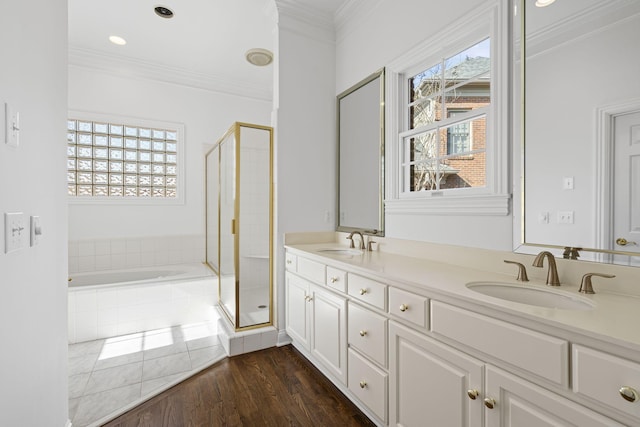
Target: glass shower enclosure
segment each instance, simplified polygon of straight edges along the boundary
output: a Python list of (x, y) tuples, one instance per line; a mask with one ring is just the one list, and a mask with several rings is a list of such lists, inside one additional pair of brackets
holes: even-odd
[(235, 122), (205, 155), (206, 186), (206, 264), (219, 278), (219, 305), (236, 331), (271, 325), (273, 321), (272, 309), (273, 247), (273, 207), (272, 162), (273, 128), (264, 126)]

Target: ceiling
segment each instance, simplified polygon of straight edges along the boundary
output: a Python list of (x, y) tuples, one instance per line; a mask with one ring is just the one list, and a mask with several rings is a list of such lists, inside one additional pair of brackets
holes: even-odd
[[(160, 3), (156, 0), (68, 0), (69, 30), (69, 61), (71, 65), (104, 68), (112, 71), (152, 75), (164, 80), (265, 99), (271, 99), (273, 80), (273, 65), (259, 67), (249, 64), (245, 58), (245, 51), (256, 47), (274, 51), (275, 0), (164, 0)], [(346, 0), (278, 0), (297, 7), (333, 15)], [(159, 4), (174, 11), (174, 17), (170, 19), (160, 18), (153, 11)], [(112, 35), (120, 36), (128, 42), (125, 46), (117, 46), (107, 39)]]

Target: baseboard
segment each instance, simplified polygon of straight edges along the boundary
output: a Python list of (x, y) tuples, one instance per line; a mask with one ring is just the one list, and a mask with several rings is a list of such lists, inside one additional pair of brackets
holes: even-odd
[(290, 337), (286, 334), (286, 330), (282, 329), (278, 330), (278, 334), (277, 339), (276, 346), (280, 347), (281, 346), (287, 345), (292, 343), (292, 341)]

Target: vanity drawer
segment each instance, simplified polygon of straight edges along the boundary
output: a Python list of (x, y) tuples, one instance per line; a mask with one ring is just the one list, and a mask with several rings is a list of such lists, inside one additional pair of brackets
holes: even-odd
[(379, 418), (386, 424), (387, 408), (387, 398), (388, 374), (377, 367), (349, 348), (348, 359), (348, 389)]
[(428, 298), (421, 296), (402, 290), (391, 287), (389, 290), (389, 314), (393, 315), (399, 319), (404, 320), (422, 328), (427, 328), (428, 310)]
[(377, 308), (384, 311), (386, 307), (386, 291), (387, 285), (350, 273), (347, 273), (347, 282), (348, 294), (358, 300)]
[(331, 267), (327, 266), (326, 275), (326, 285), (329, 287), (344, 293), (346, 293), (347, 289), (347, 275), (344, 271)]
[(436, 334), (453, 340), (517, 367), (525, 370), (562, 386), (568, 387), (569, 342), (499, 320), (436, 301), (431, 301), (431, 330)]
[(351, 302), (348, 303), (348, 339), (349, 345), (359, 350), (373, 360), (383, 366), (386, 366), (387, 318), (374, 313)]
[(297, 256), (288, 252), (286, 253), (285, 254), (285, 267), (287, 271), (296, 272), (297, 268)]
[(318, 284), (325, 284), (325, 265), (321, 263), (313, 261), (303, 257), (297, 257), (297, 273), (313, 281)]
[[(573, 389), (575, 393), (591, 399), (634, 417), (640, 417), (640, 397), (633, 397), (633, 390), (640, 395), (640, 364), (589, 348), (578, 345), (572, 345), (572, 361)], [(621, 393), (623, 387), (626, 387), (626, 393), (629, 399), (635, 399), (634, 403), (626, 400)]]

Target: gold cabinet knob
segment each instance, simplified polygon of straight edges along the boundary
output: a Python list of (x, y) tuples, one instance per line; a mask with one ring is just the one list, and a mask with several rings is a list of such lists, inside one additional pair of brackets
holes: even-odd
[(468, 389), (470, 390), (467, 390), (468, 397), (472, 400), (476, 400), (476, 399), (479, 395), (479, 394), (478, 390), (472, 389)]
[(309, 302), (312, 301), (313, 298), (312, 297), (307, 295), (306, 297), (305, 295), (305, 301)]
[(362, 380), (359, 384), (362, 389), (364, 389), (367, 385), (366, 381)]
[(331, 283), (336, 283), (338, 280), (338, 278), (336, 277), (331, 277), (330, 280)]
[(291, 264), (292, 262), (292, 260), (288, 259), (286, 261), (287, 264)]
[(492, 398), (485, 398), (484, 401), (485, 406), (489, 409), (493, 409), (496, 403), (494, 399)]
[(367, 289), (361, 288), (359, 291), (360, 295), (365, 295), (367, 293)]
[(408, 310), (409, 309), (408, 305), (404, 304), (401, 304), (399, 308), (401, 312), (404, 312)]
[(361, 337), (363, 337), (367, 335), (367, 331), (364, 330), (360, 330), (359, 333)]
[(624, 386), (619, 389), (619, 394), (620, 394), (622, 398), (629, 402), (635, 402), (637, 401), (639, 397), (638, 392), (633, 388), (628, 386)]

